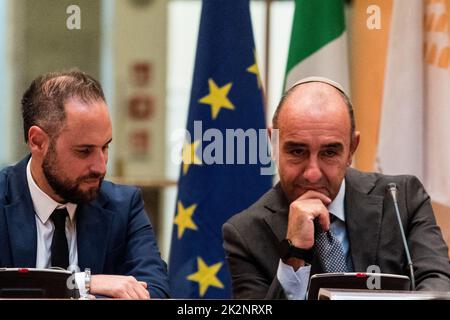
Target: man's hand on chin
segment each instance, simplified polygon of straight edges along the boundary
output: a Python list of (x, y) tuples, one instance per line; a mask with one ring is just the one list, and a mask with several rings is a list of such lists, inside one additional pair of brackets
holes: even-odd
[(309, 190), (303, 194), (297, 199), (290, 204), (289, 213), (287, 233), (286, 238), (291, 240), (294, 246), (303, 249), (309, 249), (313, 247), (314, 243), (314, 220), (317, 219), (323, 230), (328, 230), (330, 222), (328, 211), (326, 206), (330, 204), (332, 200), (323, 194), (313, 190)]
[(107, 296), (112, 298), (125, 299), (142, 300), (146, 300), (150, 299), (150, 295), (147, 289), (147, 283), (138, 280), (131, 276), (107, 275), (94, 275), (92, 276), (90, 293), (94, 295), (100, 295)]

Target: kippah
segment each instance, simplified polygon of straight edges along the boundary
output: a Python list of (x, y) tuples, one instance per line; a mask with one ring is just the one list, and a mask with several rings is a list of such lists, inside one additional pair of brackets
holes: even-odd
[(301, 84), (312, 82), (320, 82), (328, 84), (334, 87), (340, 91), (347, 96), (348, 96), (341, 85), (338, 83), (330, 79), (324, 77), (316, 76), (311, 76), (302, 79), (296, 82), (290, 87), (289, 87), (287, 91), (288, 91), (297, 86)]

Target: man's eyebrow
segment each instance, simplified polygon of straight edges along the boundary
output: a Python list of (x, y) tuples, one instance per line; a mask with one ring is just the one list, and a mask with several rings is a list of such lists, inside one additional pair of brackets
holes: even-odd
[(343, 148), (343, 144), (338, 142), (334, 142), (336, 143), (331, 143), (323, 145), (322, 148), (326, 148), (341, 149)]
[[(73, 147), (78, 148), (82, 148), (97, 147), (97, 145), (91, 144), (79, 144), (81, 145), (76, 145)], [(112, 138), (108, 140), (103, 146), (105, 146), (111, 143), (112, 142)]]
[(288, 141), (284, 143), (284, 147), (287, 148), (292, 148), (307, 147), (307, 144), (293, 141)]

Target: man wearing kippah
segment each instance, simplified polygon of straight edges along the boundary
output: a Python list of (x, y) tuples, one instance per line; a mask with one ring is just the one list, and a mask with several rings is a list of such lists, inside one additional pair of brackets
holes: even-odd
[(386, 188), (390, 183), (394, 183), (397, 189), (399, 210), (413, 264), (417, 290), (450, 291), (450, 269), (447, 246), (435, 221), (430, 199), (420, 181), (414, 176), (387, 176), (376, 173), (364, 173), (351, 168), (352, 157), (359, 143), (360, 135), (355, 129), (355, 122), (351, 103), (341, 86), (327, 78), (311, 77), (298, 81), (283, 96), (275, 112), (270, 135), (278, 134), (279, 144), (273, 148), (277, 161), (280, 181), (248, 209), (232, 217), (223, 227), (224, 244), (233, 282), (233, 294), (235, 298), (305, 299), (310, 276), (317, 273), (340, 272), (366, 272), (370, 266), (375, 266), (383, 273), (409, 275), (406, 255), (393, 201)]

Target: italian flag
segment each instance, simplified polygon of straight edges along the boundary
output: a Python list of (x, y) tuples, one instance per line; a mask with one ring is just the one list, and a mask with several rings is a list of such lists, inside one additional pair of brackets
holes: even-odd
[(349, 92), (347, 42), (347, 34), (345, 26), (344, 9), (343, 0), (295, 0), (295, 9), (286, 72), (285, 89), (290, 88), (296, 81), (309, 76), (321, 76), (329, 78), (341, 84), (347, 92)]

